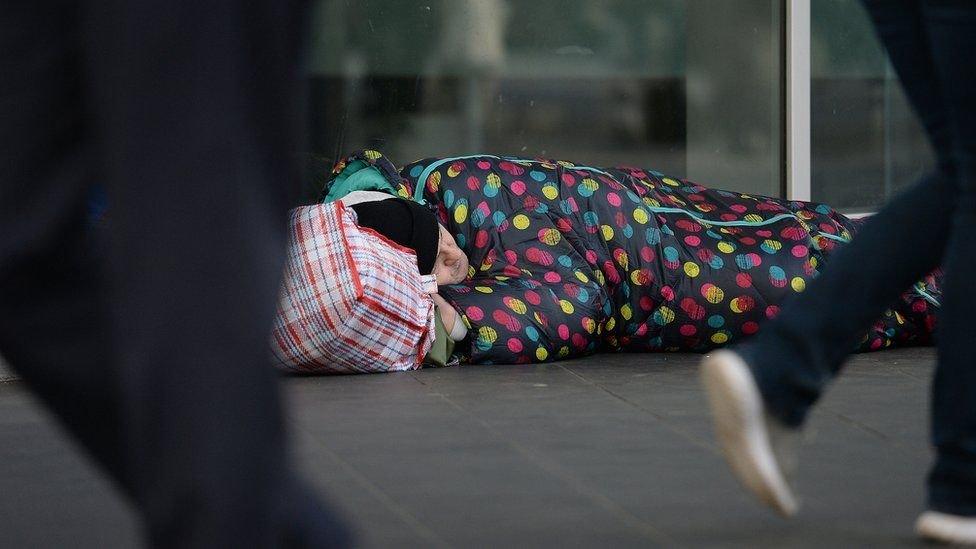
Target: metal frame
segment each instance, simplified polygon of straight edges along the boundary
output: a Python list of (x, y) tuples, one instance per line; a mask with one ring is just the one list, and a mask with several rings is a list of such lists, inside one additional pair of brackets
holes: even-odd
[(785, 29), (786, 47), (785, 80), (785, 122), (786, 136), (785, 159), (786, 171), (786, 199), (799, 200), (807, 201), (811, 199), (811, 138), (810, 97), (811, 77), (810, 54), (811, 25), (810, 0), (784, 0), (786, 5)]

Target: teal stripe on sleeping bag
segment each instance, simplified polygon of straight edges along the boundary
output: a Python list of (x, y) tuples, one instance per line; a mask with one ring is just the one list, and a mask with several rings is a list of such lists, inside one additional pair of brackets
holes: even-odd
[[(799, 220), (799, 217), (791, 213), (784, 213), (759, 222), (743, 221), (719, 221), (709, 220), (693, 212), (679, 208), (644, 206), (654, 213), (671, 213), (687, 215), (704, 224), (715, 226), (762, 226), (775, 223), (784, 219), (791, 218)], [(423, 194), (427, 179), (432, 172), (445, 163), (460, 160), (466, 160), (478, 158), (486, 158), (500, 160), (509, 160), (524, 163), (542, 164), (542, 162), (534, 160), (514, 158), (506, 158), (493, 155), (479, 154), (458, 157), (444, 158), (434, 162), (423, 170), (417, 180), (414, 196), (415, 201), (426, 204)], [(623, 186), (613, 175), (597, 168), (573, 165), (572, 168), (596, 172), (607, 176)], [(824, 237), (844, 242), (850, 241), (838, 236), (821, 233)]]

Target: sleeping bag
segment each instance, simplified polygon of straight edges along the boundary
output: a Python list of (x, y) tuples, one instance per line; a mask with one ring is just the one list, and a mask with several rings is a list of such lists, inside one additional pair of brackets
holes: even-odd
[[(783, 303), (808, 285), (829, 261), (833, 252), (852, 238), (859, 224), (823, 204), (792, 201), (715, 189), (648, 169), (628, 167), (605, 168), (576, 165), (568, 162), (479, 155), (450, 158), (427, 158), (405, 166), (399, 172), (377, 151), (365, 151), (339, 163), (337, 173), (351, 162), (362, 162), (384, 176), (398, 192), (432, 206), (470, 259), (469, 277), (464, 283), (440, 288), (440, 293), (461, 312), (471, 334), (457, 349), (472, 363), (516, 363), (552, 361), (603, 351), (704, 351), (737, 342), (759, 331), (763, 321), (775, 317)], [(938, 271), (916, 284), (866, 334), (858, 350), (880, 349), (896, 344), (930, 344), (940, 296)]]

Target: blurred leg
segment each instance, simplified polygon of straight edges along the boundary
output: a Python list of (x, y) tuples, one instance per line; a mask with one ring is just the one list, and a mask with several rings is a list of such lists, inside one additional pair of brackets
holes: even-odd
[(738, 350), (753, 368), (760, 391), (771, 412), (789, 425), (799, 425), (828, 382), (833, 378), (865, 329), (909, 286), (940, 264), (956, 200), (957, 187), (953, 162), (946, 153), (948, 131), (938, 83), (929, 54), (929, 40), (915, 2), (905, 0), (897, 2), (865, 2), (909, 98), (937, 151), (940, 169), (894, 199), (866, 223), (851, 244), (841, 249), (825, 267), (822, 275), (802, 294), (787, 304), (778, 318), (764, 326), (762, 333)]
[(930, 508), (954, 514), (976, 516), (976, 357), (976, 330), (972, 321), (976, 308), (976, 293), (972, 288), (976, 274), (976, 138), (976, 84), (971, 57), (976, 48), (976, 7), (970, 1), (923, 1), (924, 20), (931, 39), (931, 50), (949, 120), (953, 160), (957, 167), (959, 187), (945, 262), (946, 272), (938, 338), (938, 364), (933, 385), (933, 442), (937, 450), (937, 460), (929, 478)]
[(101, 273), (91, 251), (84, 218), (86, 194), (95, 172), (87, 140), (77, 18), (77, 7), (65, 2), (24, 1), (5, 4), (0, 25), (0, 153), (0, 351), (92, 456), (118, 481), (122, 463), (119, 435), (117, 379), (110, 364)]
[[(287, 160), (296, 143), (295, 82), (299, 66), (300, 3), (279, 0), (246, 2), (96, 2), (86, 16), (98, 137), (107, 167), (105, 175), (111, 211), (113, 334), (122, 383), (126, 459), (136, 498), (147, 520), (151, 542), (160, 546), (191, 547), (273, 546), (280, 542), (285, 503), (296, 504), (301, 518), (336, 527), (328, 515), (320, 514), (313, 498), (289, 502), (292, 487), (285, 458), (279, 388), (267, 348), (285, 245), (286, 211), (298, 180), (290, 177)], [(300, 539), (313, 529), (303, 526), (305, 534), (293, 534), (292, 541), (325, 546), (343, 539), (340, 529), (319, 528), (316, 539)]]

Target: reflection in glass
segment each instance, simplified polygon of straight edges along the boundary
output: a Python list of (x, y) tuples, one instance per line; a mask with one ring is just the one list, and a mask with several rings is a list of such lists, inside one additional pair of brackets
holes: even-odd
[(572, 2), (550, 0), (379, 0), (360, 1), (320, 0), (316, 5), (309, 67), (311, 148), (317, 153), (331, 158), (357, 148), (375, 147), (402, 164), (424, 156), (451, 156), (477, 152), (565, 159), (596, 165), (642, 165), (719, 187), (780, 195), (782, 176), (781, 14), (778, 1), (684, 0), (591, 0)]
[(915, 181), (934, 165), (931, 149), (876, 36), (866, 13), (857, 0), (819, 0), (811, 3), (811, 55), (812, 195), (814, 200), (830, 203), (843, 211), (874, 211), (895, 193)]

